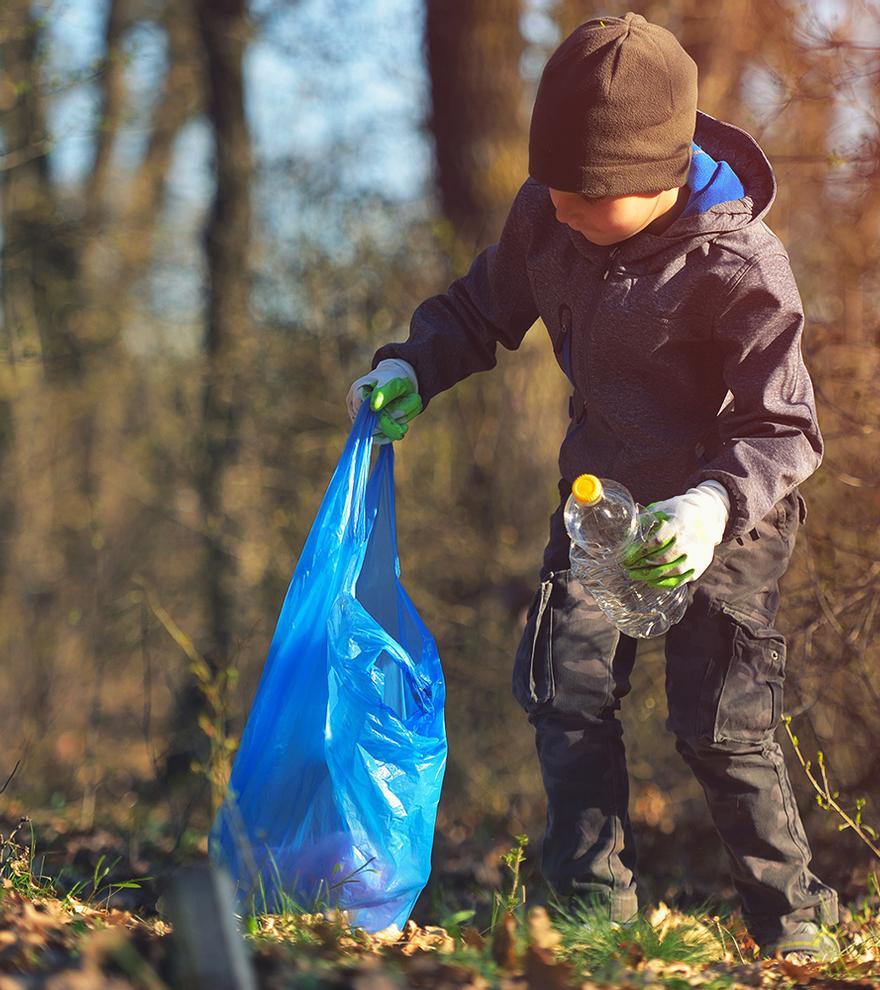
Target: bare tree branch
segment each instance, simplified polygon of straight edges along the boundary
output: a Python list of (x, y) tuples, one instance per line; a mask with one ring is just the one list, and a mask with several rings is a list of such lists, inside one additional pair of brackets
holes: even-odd
[(21, 764), (21, 759), (17, 760), (15, 765), (2, 787), (0, 787), (0, 794), (4, 793), (13, 779)]

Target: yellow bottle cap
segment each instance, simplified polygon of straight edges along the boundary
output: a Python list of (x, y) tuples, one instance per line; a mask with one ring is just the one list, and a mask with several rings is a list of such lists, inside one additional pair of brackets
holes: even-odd
[(585, 505), (591, 505), (596, 503), (602, 498), (604, 493), (601, 481), (597, 476), (590, 474), (583, 474), (576, 478), (572, 486), (572, 494), (577, 501)]

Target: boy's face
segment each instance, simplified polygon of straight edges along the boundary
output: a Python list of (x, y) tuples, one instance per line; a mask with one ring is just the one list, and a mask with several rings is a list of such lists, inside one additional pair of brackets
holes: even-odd
[(580, 233), (588, 240), (599, 245), (611, 245), (627, 239), (642, 230), (675, 205), (678, 198), (679, 188), (633, 195), (609, 196), (591, 200), (578, 193), (560, 191), (550, 188), (549, 192), (558, 220)]

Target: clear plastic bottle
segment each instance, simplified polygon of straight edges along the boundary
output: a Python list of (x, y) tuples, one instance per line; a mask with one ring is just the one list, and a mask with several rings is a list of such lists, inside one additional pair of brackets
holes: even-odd
[(629, 580), (622, 566), (622, 552), (631, 541), (644, 535), (652, 520), (634, 501), (628, 490), (617, 482), (585, 474), (576, 479), (564, 511), (565, 526), (572, 540), (570, 554), (573, 574), (587, 587), (606, 616), (622, 632), (634, 638), (648, 638), (661, 635), (682, 618), (687, 606), (688, 596), (686, 586), (670, 589), (657, 589), (643, 582)]

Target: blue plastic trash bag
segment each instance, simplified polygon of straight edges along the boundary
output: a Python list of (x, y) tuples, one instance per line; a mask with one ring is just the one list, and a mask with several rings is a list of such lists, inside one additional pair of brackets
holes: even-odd
[(395, 528), (392, 443), (381, 446), (373, 472), (369, 472), (375, 414), (363, 403), (291, 579), (259, 685), (232, 770), (229, 793), (213, 824), (209, 853), (232, 873), (240, 909), (268, 912), (329, 906), (345, 909), (351, 923), (372, 932), (394, 924), (402, 928), (428, 878), (436, 813), (447, 757), (444, 717), (445, 686), (435, 642), (400, 584)]

